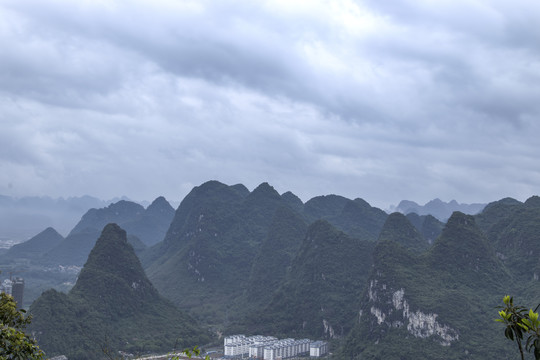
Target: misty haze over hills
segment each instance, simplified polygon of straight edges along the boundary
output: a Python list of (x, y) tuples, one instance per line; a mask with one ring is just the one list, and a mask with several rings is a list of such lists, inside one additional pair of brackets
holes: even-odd
[[(113, 334), (115, 350), (142, 351), (170, 348), (172, 323), (159, 330), (162, 313), (178, 309), (179, 335), (202, 332), (193, 342), (204, 346), (206, 335), (255, 334), (327, 340), (336, 360), (473, 360), (514, 359), (516, 347), (505, 341), (492, 316), (503, 295), (512, 294), (523, 306), (535, 306), (540, 298), (540, 196), (540, 101), (540, 1), (377, 1), (373, 0), (247, 1), (178, 0), (94, 1), (1, 0), (0, 5), (0, 267), (0, 279), (18, 276), (25, 278), (24, 308), (31, 309), (49, 357), (70, 351), (70, 360), (101, 359), (97, 337)], [(190, 317), (198, 325), (192, 331), (179, 324)]]
[[(1, 267), (23, 275), (27, 285), (26, 307), (30, 307), (41, 340), (51, 356), (69, 352), (82, 360), (99, 358), (94, 342), (85, 341), (85, 333), (116, 333), (114, 346), (120, 349), (165, 349), (171, 346), (162, 336), (149, 338), (138, 344), (140, 324), (136, 317), (118, 310), (126, 306), (141, 311), (140, 318), (146, 318), (159, 328), (156, 308), (145, 304), (151, 299), (181, 317), (190, 316), (198, 327), (186, 332), (214, 338), (215, 334), (262, 333), (280, 337), (324, 339), (330, 342), (337, 359), (489, 359), (514, 352), (506, 343), (491, 343), (499, 330), (488, 314), (503, 294), (511, 292), (528, 303), (539, 297), (540, 198), (534, 196), (523, 202), (508, 198), (490, 203), (474, 216), (456, 210), (445, 223), (430, 215), (387, 213), (360, 198), (350, 199), (336, 195), (317, 196), (305, 202), (291, 192), (279, 193), (268, 183), (263, 183), (251, 191), (241, 184), (231, 186), (215, 181), (209, 181), (192, 189), (175, 211), (165, 198), (159, 197), (146, 207), (128, 200), (121, 200), (102, 208), (88, 210), (65, 238), (50, 227), (26, 242), (16, 245), (0, 256)], [(433, 209), (457, 206), (473, 211), (476, 207), (435, 200), (429, 204)], [(479, 330), (471, 331), (470, 318), (482, 324)], [(144, 283), (149, 292), (138, 293), (138, 283)], [(85, 328), (80, 326), (80, 317), (85, 318)], [(53, 309), (60, 317), (51, 316)]]
[[(105, 207), (120, 200), (130, 200), (125, 196), (105, 201), (88, 195), (79, 197), (57, 198), (32, 196), (19, 198), (0, 195), (0, 248), (8, 248), (13, 245), (27, 240), (36, 235), (46, 228), (51, 227), (64, 236), (70, 232), (85, 212), (93, 208), (98, 209)], [(485, 204), (460, 204), (453, 200), (449, 202), (445, 202), (435, 199), (422, 206), (413, 201), (403, 199), (398, 206), (392, 206), (384, 211), (388, 213), (396, 211), (406, 214), (413, 213), (420, 215), (432, 215), (441, 221), (446, 221), (453, 211), (460, 211), (467, 214), (476, 214), (482, 210)], [(151, 203), (147, 201), (140, 201), (139, 204), (146, 207)], [(176, 201), (169, 201), (174, 208), (180, 203)]]
[[(65, 236), (69, 233), (81, 218), (88, 210), (93, 208), (97, 209), (105, 207), (120, 200), (130, 200), (125, 196), (105, 201), (91, 196), (85, 195), (80, 197), (54, 198), (45, 196), (41, 197), (34, 196), (22, 197), (13, 197), (0, 195), (0, 248), (6, 248), (29, 239), (48, 227), (52, 227), (61, 234)], [(140, 204), (145, 207), (151, 204), (147, 201), (141, 201)], [(177, 206), (177, 202), (172, 203)]]
[(396, 211), (405, 214), (415, 213), (419, 215), (431, 215), (444, 222), (451, 216), (454, 211), (459, 211), (466, 214), (474, 215), (480, 213), (487, 204), (461, 204), (454, 200), (448, 202), (444, 202), (437, 198), (428, 202), (424, 205), (420, 205), (413, 201), (407, 200), (402, 200), (397, 207), (392, 207), (386, 212), (391, 212)]

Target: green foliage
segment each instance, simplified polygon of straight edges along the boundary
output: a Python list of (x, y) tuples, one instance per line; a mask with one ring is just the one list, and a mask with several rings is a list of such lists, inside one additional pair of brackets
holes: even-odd
[(37, 345), (34, 339), (27, 335), (24, 330), (31, 321), (31, 316), (25, 317), (22, 309), (18, 311), (15, 302), (12, 297), (4, 293), (0, 293), (0, 360), (15, 360), (44, 359), (44, 355)]
[[(270, 185), (263, 183), (250, 193), (236, 191), (234, 187), (211, 181), (195, 188), (188, 194), (179, 207), (164, 242), (148, 250), (143, 256), (143, 263), (150, 279), (158, 290), (182, 309), (189, 311), (200, 320), (222, 328), (238, 322), (246, 311), (256, 306), (259, 310), (272, 299), (272, 294), (284, 283), (286, 274), (303, 238), (307, 225), (319, 219), (325, 219), (339, 229), (356, 238), (375, 241), (387, 215), (382, 210), (374, 208), (361, 199), (352, 200), (334, 195), (311, 199), (305, 206), (294, 194), (286, 193), (280, 196)], [(189, 286), (189, 293), (183, 290)]]
[(68, 295), (52, 290), (45, 292), (32, 304), (31, 311), (35, 319), (31, 329), (35, 332), (39, 343), (48, 354), (53, 355), (65, 354), (68, 358), (87, 359), (100, 359), (104, 351), (110, 354), (115, 354), (120, 350), (137, 354), (151, 353), (168, 351), (177, 345), (184, 346), (210, 342), (210, 336), (196, 324), (195, 320), (175, 308), (173, 304), (161, 297), (146, 277), (139, 261), (126, 239), (126, 232), (114, 224), (109, 224), (104, 229), (94, 248), (91, 252), (75, 286)]
[[(182, 309), (188, 310), (200, 320), (223, 327), (241, 312), (246, 303), (244, 293), (247, 289), (255, 259), (268, 236), (277, 210), (287, 206), (278, 193), (265, 182), (247, 195), (239, 192), (236, 188), (212, 181), (195, 188), (184, 199), (177, 211), (168, 233), (163, 243), (151, 249), (143, 258), (149, 277), (158, 290)], [(184, 291), (185, 287), (189, 287), (190, 291)]]
[[(497, 258), (484, 235), (477, 227), (473, 217), (455, 212), (441, 235), (430, 250), (421, 254), (411, 252), (395, 241), (381, 238), (374, 251), (373, 268), (369, 281), (369, 286), (362, 299), (360, 319), (347, 338), (339, 354), (341, 359), (397, 359), (401, 360), (418, 359), (484, 359), (503, 358), (510, 353), (506, 346), (489, 341), (496, 336), (497, 331), (490, 319), (484, 316), (496, 305), (488, 300), (501, 293), (501, 284), (511, 282), (511, 277)], [(445, 344), (440, 332), (412, 332), (413, 328), (419, 329), (419, 323), (412, 324), (412, 318), (420, 319), (430, 316), (440, 329), (446, 329), (455, 339)], [(471, 318), (476, 326), (471, 327)], [(379, 313), (378, 319), (373, 313)]]
[(253, 264), (246, 293), (246, 306), (250, 309), (254, 307), (258, 309), (262, 306), (267, 305), (271, 298), (269, 295), (274, 293), (284, 281), (289, 267), (301, 244), (307, 230), (307, 226), (301, 216), (287, 207), (280, 207), (275, 214), (266, 238), (262, 243)]
[[(208, 355), (207, 355), (203, 358), (202, 358), (201, 353), (201, 351), (198, 346), (193, 347), (195, 348), (190, 349), (186, 349), (181, 352), (186, 356), (191, 359), (194, 356), (196, 356), (200, 358), (205, 360), (210, 360), (210, 356)], [(180, 359), (178, 356), (171, 358), (174, 360), (178, 360)]]
[(502, 299), (505, 305), (500, 307), (499, 318), (494, 320), (506, 325), (504, 334), (507, 339), (516, 342), (521, 358), (524, 359), (524, 355), (522, 342), (527, 335), (525, 350), (534, 354), (536, 360), (540, 360), (540, 324), (539, 315), (536, 311), (540, 305), (538, 305), (534, 311), (521, 306), (514, 305), (512, 296), (507, 295)]
[(391, 240), (399, 243), (409, 250), (420, 253), (428, 249), (429, 243), (410, 222), (406, 216), (397, 212), (391, 214), (388, 216), (379, 236), (379, 241)]
[(354, 324), (354, 315), (357, 311), (361, 292), (365, 285), (371, 264), (371, 257), (374, 243), (352, 238), (339, 231), (326, 221), (320, 220), (312, 224), (308, 229), (297, 255), (293, 260), (285, 281), (278, 291), (274, 293), (268, 306), (263, 310), (254, 311), (244, 325), (254, 333), (268, 333), (277, 336), (305, 337), (334, 339), (341, 338), (347, 334)]

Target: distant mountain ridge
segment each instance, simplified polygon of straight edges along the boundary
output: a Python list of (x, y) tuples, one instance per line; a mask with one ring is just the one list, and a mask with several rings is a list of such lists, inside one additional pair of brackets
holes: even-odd
[(73, 285), (77, 275), (77, 271), (83, 265), (100, 234), (103, 228), (107, 223), (116, 222), (125, 228), (128, 233), (127, 239), (138, 255), (146, 250), (148, 246), (163, 240), (174, 214), (174, 210), (164, 197), (157, 197), (146, 209), (137, 203), (122, 200), (99, 209), (90, 209), (85, 213), (65, 239), (54, 228), (48, 228), (30, 239), (14, 246), (5, 252), (0, 254), (0, 267), (4, 268), (5, 273), (10, 272), (23, 275), (26, 280), (25, 303), (33, 301), (44, 290), (51, 287), (60, 290), (65, 291)]
[(85, 195), (80, 197), (54, 198), (45, 196), (41, 197), (36, 196), (16, 197), (0, 195), (0, 239), (10, 239), (18, 243), (27, 240), (48, 227), (52, 227), (62, 234), (67, 234), (78, 221), (85, 212), (92, 208), (100, 208), (105, 207), (114, 202), (121, 200), (129, 200), (125, 197), (105, 201), (91, 196)]
[[(194, 188), (184, 199), (179, 207), (163, 242), (155, 245), (142, 255), (142, 260), (149, 277), (158, 289), (180, 307), (207, 319), (211, 318), (222, 312), (228, 314), (223, 320), (225, 324), (243, 314), (245, 309), (251, 307), (253, 303), (262, 304), (270, 299), (271, 293), (267, 292), (264, 301), (255, 294), (276, 290), (276, 285), (264, 286), (268, 280), (270, 285), (283, 278), (295, 254), (280, 252), (288, 248), (293, 249), (302, 243), (308, 225), (319, 220), (325, 220), (332, 226), (356, 239), (374, 242), (387, 216), (385, 212), (371, 206), (361, 199), (352, 200), (334, 195), (316, 197), (303, 204), (300, 199), (290, 192), (281, 195), (269, 184), (263, 183), (250, 192), (241, 185), (229, 186), (216, 181), (210, 181)], [(267, 275), (254, 261), (269, 261), (260, 250), (268, 246), (270, 252), (281, 253), (279, 263), (270, 267), (276, 276)], [(281, 235), (290, 243), (277, 250), (271, 242), (280, 227), (289, 228), (294, 237)], [(192, 290), (187, 294), (179, 284), (185, 284)], [(280, 216), (285, 210), (290, 214), (286, 217)], [(287, 218), (295, 219), (296, 223), (288, 223)], [(253, 284), (253, 291), (248, 287)]]
[(174, 215), (174, 210), (164, 197), (158, 197), (146, 209), (142, 206), (131, 201), (121, 200), (104, 208), (88, 210), (64, 240), (54, 248), (45, 253), (40, 260), (46, 263), (58, 263), (64, 265), (82, 265), (99, 236), (101, 229), (108, 223), (114, 222), (124, 227), (128, 233), (128, 239), (137, 250), (162, 241)]
[(18, 258), (33, 259), (39, 258), (44, 253), (49, 251), (60, 244), (65, 238), (54, 229), (49, 227), (27, 241), (22, 243), (17, 244), (7, 250), (3, 257), (12, 259), (13, 260)]
[(448, 202), (444, 202), (437, 198), (430, 201), (424, 205), (420, 205), (413, 201), (407, 200), (402, 200), (392, 211), (400, 212), (406, 215), (410, 213), (415, 213), (419, 215), (432, 215), (444, 223), (451, 216), (453, 212), (458, 211), (466, 214), (475, 215), (481, 212), (486, 205), (486, 204), (477, 203), (469, 204), (461, 204), (454, 200)]
[[(307, 337), (330, 340), (332, 351), (339, 360), (380, 359), (411, 360), (415, 359), (482, 360), (497, 358), (511, 359), (515, 350), (510, 342), (504, 342), (501, 329), (493, 320), (494, 309), (504, 294), (511, 293), (524, 304), (536, 304), (540, 295), (540, 197), (534, 196), (523, 202), (508, 198), (487, 204), (477, 215), (456, 211), (444, 222), (429, 214), (395, 212), (388, 214), (359, 198), (353, 200), (336, 195), (317, 196), (304, 203), (290, 191), (280, 195), (269, 183), (262, 183), (252, 191), (240, 184), (230, 186), (216, 181), (210, 181), (196, 187), (185, 197), (167, 225), (162, 221), (163, 239), (147, 248), (133, 233), (144, 233), (153, 223), (143, 221), (146, 215), (155, 220), (172, 215), (170, 209), (161, 198), (146, 209), (127, 202), (121, 202), (88, 213), (69, 237), (72, 247), (65, 247), (67, 238), (49, 252), (81, 257), (84, 252), (70, 252), (79, 248), (83, 238), (110, 219), (121, 222), (127, 229), (127, 241), (142, 246), (137, 251), (144, 269), (154, 287), (177, 306), (221, 334), (246, 333), (266, 333), (282, 337)], [(80, 278), (84, 287), (74, 287), (73, 294), (94, 292), (102, 295), (93, 298), (91, 308), (112, 301), (101, 290), (107, 282), (86, 281), (88, 271), (83, 271)], [(49, 301), (77, 307), (57, 293), (51, 293)], [(104, 263), (90, 272), (102, 278), (97, 269), (119, 264)], [(113, 300), (111, 314), (125, 312)], [(126, 309), (137, 308), (129, 299), (125, 299)], [(97, 244), (94, 236), (83, 244)]]

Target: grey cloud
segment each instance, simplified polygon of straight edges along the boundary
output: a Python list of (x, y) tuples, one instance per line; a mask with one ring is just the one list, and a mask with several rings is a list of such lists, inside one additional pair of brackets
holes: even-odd
[(306, 200), (313, 195), (336, 193), (388, 204), (406, 197), (422, 202), (438, 197), (468, 202), (485, 201), (508, 195), (517, 197), (537, 191), (538, 167), (537, 121), (540, 94), (537, 31), (531, 21), (539, 18), (536, 7), (527, 13), (504, 2), (478, 2), (465, 14), (458, 10), (464, 3), (442, 2), (439, 8), (422, 2), (362, 2), (355, 8), (353, 2), (316, 3), (295, 10), (272, 2), (243, 4), (236, 2), (155, 3), (151, 2), (104, 2), (28, 1), (5, 1), (0, 8), (0, 118), (3, 140), (0, 146), (0, 164), (7, 170), (0, 175), (0, 193), (12, 191), (4, 184), (18, 184), (16, 188), (57, 195), (80, 195), (88, 193), (110, 199), (124, 190), (129, 197), (150, 199), (161, 194), (178, 201), (191, 187), (213, 178), (229, 183), (243, 183), (251, 188), (266, 180), (282, 191), (292, 190)]

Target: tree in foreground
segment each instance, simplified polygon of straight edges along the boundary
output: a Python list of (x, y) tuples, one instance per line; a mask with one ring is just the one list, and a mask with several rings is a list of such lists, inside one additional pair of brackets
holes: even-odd
[(0, 293), (0, 360), (19, 360), (44, 359), (44, 354), (39, 348), (35, 340), (28, 336), (24, 331), (26, 327), (31, 321), (31, 316), (24, 316), (25, 310), (17, 310), (16, 302), (11, 296), (4, 293)]
[[(496, 321), (506, 324), (505, 335), (509, 340), (516, 342), (522, 360), (524, 360), (524, 349), (529, 352), (533, 352), (536, 360), (540, 360), (540, 323), (538, 311), (539, 304), (534, 311), (521, 306), (514, 305), (513, 298), (508, 295), (503, 298), (504, 306), (500, 306), (499, 317)], [(526, 336), (526, 342), (524, 347), (522, 342)]]

